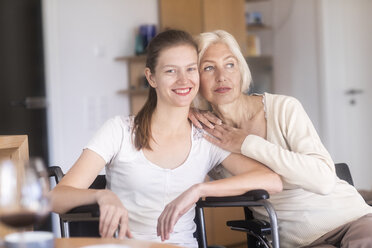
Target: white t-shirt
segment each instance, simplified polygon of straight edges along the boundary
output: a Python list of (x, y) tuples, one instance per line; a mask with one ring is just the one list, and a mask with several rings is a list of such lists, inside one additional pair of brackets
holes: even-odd
[[(111, 190), (118, 196), (129, 213), (129, 227), (135, 239), (139, 239), (155, 241), (161, 241), (156, 232), (157, 220), (167, 204), (173, 200), (193, 185), (204, 181), (206, 175), (213, 167), (221, 163), (230, 153), (211, 144), (202, 137), (203, 131), (193, 126), (190, 136), (192, 146), (186, 161), (175, 169), (163, 169), (145, 158), (142, 150), (136, 150), (132, 142), (133, 117), (122, 117), (118, 116), (107, 121), (86, 147), (100, 155), (107, 162), (106, 169), (107, 188)], [(189, 247), (197, 247), (197, 243), (193, 235), (196, 229), (194, 221), (195, 211), (193, 207), (181, 217), (176, 224), (170, 238), (167, 242)]]

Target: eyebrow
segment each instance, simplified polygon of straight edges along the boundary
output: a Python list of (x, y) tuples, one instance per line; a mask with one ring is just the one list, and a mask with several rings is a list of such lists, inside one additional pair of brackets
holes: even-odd
[[(230, 55), (226, 56), (224, 59), (223, 57), (223, 61), (227, 60), (231, 58), (235, 60), (237, 60), (237, 58), (233, 55)], [(215, 61), (207, 59), (205, 60), (200, 61), (203, 63), (208, 62), (212, 63), (215, 62)]]
[[(169, 64), (162, 66), (162, 68), (169, 67), (178, 67), (180, 66)], [(195, 63), (191, 63), (185, 66), (185, 67), (194, 66), (192, 65), (197, 65), (196, 61)]]
[(234, 55), (230, 55), (226, 57), (225, 56), (224, 60), (227, 60), (231, 58), (237, 60), (237, 59)]

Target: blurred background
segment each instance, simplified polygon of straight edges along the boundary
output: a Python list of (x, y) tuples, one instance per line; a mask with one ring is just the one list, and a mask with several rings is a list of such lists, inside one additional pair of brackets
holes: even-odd
[(154, 35), (154, 30), (159, 31), (169, 28), (182, 28), (194, 34), (217, 29), (226, 29), (238, 39), (253, 74), (253, 87), (250, 92), (267, 92), (294, 96), (300, 100), (335, 162), (345, 162), (349, 164), (357, 188), (372, 190), (372, 151), (370, 144), (372, 137), (372, 72), (371, 68), (372, 48), (372, 0), (135, 0), (0, 0), (0, 134), (29, 134), (30, 156), (42, 156), (47, 164), (61, 166), (66, 173), (96, 130), (111, 116), (135, 114), (146, 97), (147, 86), (142, 73), (144, 66), (143, 43)]

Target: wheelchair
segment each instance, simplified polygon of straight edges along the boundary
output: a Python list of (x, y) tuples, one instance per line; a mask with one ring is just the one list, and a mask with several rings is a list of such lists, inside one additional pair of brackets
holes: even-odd
[[(253, 190), (239, 196), (219, 197), (208, 197), (199, 200), (196, 204), (196, 212), (195, 221), (197, 226), (197, 230), (195, 234), (200, 248), (208, 248), (207, 240), (206, 229), (204, 218), (204, 208), (217, 207), (244, 207), (245, 220), (233, 220), (226, 223), (232, 230), (241, 231), (247, 233), (247, 247), (269, 248), (267, 247), (278, 248), (279, 244), (278, 224), (276, 214), (274, 209), (268, 200), (269, 196), (268, 192), (264, 190)], [(99, 214), (99, 208), (97, 204), (91, 204), (77, 207), (64, 214), (59, 214), (61, 233), (61, 237), (74, 237), (78, 236), (99, 237), (98, 228)], [(351, 174), (347, 164), (343, 163), (335, 164), (337, 176), (342, 179), (353, 185)], [(250, 207), (264, 207), (269, 217), (269, 222), (254, 218)], [(54, 177), (57, 184), (61, 180), (64, 175), (60, 167), (56, 166), (48, 167), (49, 177)], [(99, 175), (89, 188), (98, 189), (102, 189), (106, 187), (106, 180), (104, 175)]]

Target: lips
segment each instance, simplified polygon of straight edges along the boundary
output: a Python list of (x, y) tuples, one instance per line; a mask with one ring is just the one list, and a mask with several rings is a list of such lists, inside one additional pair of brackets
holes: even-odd
[(192, 88), (190, 87), (186, 88), (182, 88), (174, 89), (172, 91), (176, 93), (178, 95), (184, 96), (188, 95), (191, 91)]
[(218, 93), (225, 93), (231, 90), (231, 88), (229, 87), (219, 87), (215, 89), (215, 92)]

